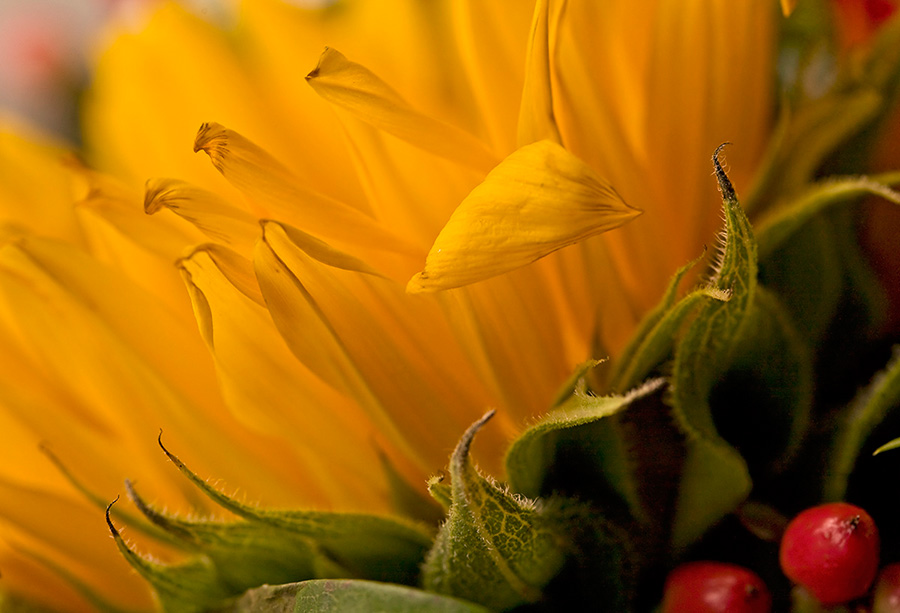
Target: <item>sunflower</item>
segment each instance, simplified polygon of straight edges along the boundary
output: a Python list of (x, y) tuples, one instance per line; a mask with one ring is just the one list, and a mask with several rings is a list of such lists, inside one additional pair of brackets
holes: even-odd
[[(4, 446), (0, 483), (0, 567), (9, 596), (74, 611), (103, 601), (127, 609), (150, 609), (151, 594), (111, 544), (96, 503), (114, 498), (126, 478), (176, 512), (210, 515), (214, 507), (173, 474), (157, 447), (157, 433), (197, 474), (213, 476), (261, 506), (406, 514), (421, 520), (436, 514), (422, 486), (445, 463), (461, 434), (490, 407), (497, 413), (473, 449), (481, 468), (500, 476), (506, 443), (546, 411), (577, 365), (591, 358), (620, 356), (642, 318), (658, 303), (677, 268), (700, 256), (721, 225), (721, 198), (710, 178), (709, 153), (730, 140), (731, 177), (739, 193), (748, 189), (772, 134), (777, 5), (757, 2), (599, 2), (341, 1), (314, 10), (257, 0), (241, 3), (233, 24), (215, 26), (174, 3), (159, 4), (138, 28), (120, 23), (97, 58), (82, 117), (85, 145), (79, 157), (57, 144), (7, 128), (0, 141), (0, 203), (3, 207), (0, 291), (3, 372), (0, 399)], [(135, 548), (150, 547), (166, 560), (178, 554), (133, 528)], [(120, 504), (113, 515), (124, 525), (138, 525)]]

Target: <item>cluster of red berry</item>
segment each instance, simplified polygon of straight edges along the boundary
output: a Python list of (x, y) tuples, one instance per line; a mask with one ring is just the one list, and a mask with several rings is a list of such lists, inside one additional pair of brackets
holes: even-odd
[[(878, 575), (878, 580), (872, 593), (871, 613), (900, 613), (900, 562), (885, 566), (879, 575), (879, 534), (873, 519), (863, 509), (847, 503), (830, 503), (804, 510), (789, 523), (781, 539), (779, 560), (784, 574), (825, 606), (838, 605), (867, 596)], [(675, 569), (667, 578), (661, 613), (769, 613), (772, 607), (772, 597), (768, 588), (756, 573), (740, 566), (719, 562), (700, 561), (685, 564)]]

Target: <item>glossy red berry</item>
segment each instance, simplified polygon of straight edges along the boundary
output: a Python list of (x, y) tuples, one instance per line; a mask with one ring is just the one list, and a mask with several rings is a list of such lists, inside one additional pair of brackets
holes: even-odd
[(684, 564), (670, 573), (665, 584), (661, 613), (770, 613), (772, 598), (768, 589), (761, 579), (753, 572), (743, 567), (727, 563), (702, 561)]
[(788, 525), (781, 541), (780, 554), (781, 567), (786, 576), (796, 583), (802, 585), (822, 603), (828, 605), (846, 602), (864, 595), (872, 584), (878, 569), (879, 553), (879, 537), (877, 528), (871, 517), (863, 509), (847, 503), (829, 503), (805, 510), (794, 518)]
[(872, 613), (900, 613), (900, 563), (894, 563), (884, 567), (879, 574), (874, 589)]

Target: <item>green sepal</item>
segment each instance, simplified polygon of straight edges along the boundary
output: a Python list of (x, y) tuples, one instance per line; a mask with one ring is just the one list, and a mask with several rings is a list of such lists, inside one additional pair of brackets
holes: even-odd
[(277, 613), (281, 612), (326, 613), (349, 613), (382, 611), (393, 613), (487, 613), (491, 611), (477, 604), (408, 587), (360, 580), (336, 580), (324, 579), (274, 586), (263, 586), (249, 591), (224, 613)]
[(685, 436), (686, 451), (671, 536), (674, 547), (680, 549), (691, 543), (747, 497), (752, 485), (745, 459), (716, 432), (709, 400), (711, 392), (716, 382), (726, 371), (754, 298), (756, 287), (757, 263), (756, 243), (748, 220), (742, 210), (730, 181), (718, 161), (719, 147), (713, 157), (716, 176), (722, 193), (726, 224), (725, 241), (711, 286), (730, 294), (729, 301), (708, 301), (703, 305), (677, 345), (671, 380), (671, 397), (672, 415)]
[(598, 397), (588, 393), (582, 376), (579, 385), (572, 390), (567, 400), (546, 414), (535, 424), (524, 431), (511, 445), (506, 455), (505, 466), (510, 487), (514, 492), (531, 497), (542, 496), (545, 478), (556, 457), (559, 445), (568, 446), (567, 431), (590, 425), (599, 426), (601, 421), (607, 422), (608, 427), (606, 433), (592, 433), (593, 440), (606, 440), (610, 443), (593, 456), (599, 472), (604, 475), (610, 486), (627, 504), (636, 518), (644, 516), (633, 469), (627, 459), (628, 451), (623, 441), (623, 436), (608, 418), (618, 413), (634, 401), (660, 389), (665, 380), (661, 379), (652, 380), (627, 394)]
[(170, 565), (160, 563), (149, 557), (138, 554), (122, 537), (110, 518), (110, 510), (118, 498), (107, 506), (106, 519), (109, 529), (120, 552), (134, 569), (152, 586), (162, 611), (166, 613), (201, 613), (227, 605), (235, 595), (229, 592), (219, 580), (213, 562), (206, 556), (194, 556), (181, 563)]
[[(875, 428), (882, 423), (889, 413), (900, 405), (900, 350), (895, 350), (895, 354), (884, 370), (878, 374), (866, 388), (860, 392), (847, 409), (840, 420), (834, 436), (829, 457), (829, 464), (824, 485), (824, 499), (829, 500), (843, 500), (847, 488), (849, 476), (853, 470), (860, 453)], [(874, 453), (879, 453), (894, 447), (889, 443), (879, 447)]]
[(130, 483), (126, 482), (129, 497), (143, 514), (155, 524), (193, 548), (195, 554), (200, 554), (212, 563), (211, 569), (228, 594), (233, 596), (264, 583), (278, 584), (293, 581), (299, 578), (345, 577), (356, 575), (330, 556), (328, 551), (320, 546), (314, 537), (301, 535), (261, 522), (240, 520), (236, 521), (222, 521), (214, 519), (182, 519), (154, 508), (141, 498)]
[(514, 495), (497, 483), (484, 478), (470, 462), (469, 451), (474, 435), (493, 416), (491, 411), (466, 431), (452, 454), (449, 467), (452, 491), (452, 502), (447, 520), (442, 526), (423, 567), (423, 586), (430, 591), (480, 603), (492, 609), (503, 610), (522, 604), (539, 601), (544, 587), (559, 571), (565, 561), (566, 541), (552, 517), (548, 516), (536, 502), (521, 496)]
[(259, 508), (242, 503), (220, 492), (189, 470), (183, 462), (165, 448), (160, 441), (163, 451), (185, 476), (206, 495), (225, 509), (246, 520), (276, 529), (286, 534), (311, 540), (321, 552), (339, 568), (346, 569), (352, 577), (410, 584), (417, 582), (420, 562), (432, 544), (432, 531), (425, 526), (401, 519), (362, 514), (296, 510), (273, 510)]

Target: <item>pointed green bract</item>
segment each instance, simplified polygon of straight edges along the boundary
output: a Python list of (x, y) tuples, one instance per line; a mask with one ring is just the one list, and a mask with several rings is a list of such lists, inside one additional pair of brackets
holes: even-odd
[(726, 223), (725, 242), (711, 284), (713, 288), (730, 293), (729, 301), (707, 301), (676, 346), (672, 377), (671, 405), (674, 418), (686, 437), (686, 454), (672, 531), (672, 543), (677, 548), (685, 547), (696, 539), (710, 526), (736, 507), (748, 494), (751, 488), (750, 476), (745, 462), (738, 452), (719, 436), (714, 425), (709, 400), (715, 382), (725, 371), (753, 300), (756, 287), (757, 261), (756, 245), (750, 225), (740, 206), (731, 183), (718, 161), (719, 147), (713, 157), (717, 179), (722, 193)]
[(304, 582), (275, 586), (265, 586), (249, 591), (225, 613), (342, 613), (383, 611), (393, 613), (489, 613), (489, 610), (477, 604), (412, 588), (360, 580), (313, 580)]
[(421, 564), (432, 542), (431, 532), (424, 527), (397, 519), (360, 514), (258, 509), (226, 496), (195, 475), (175, 456), (163, 448), (170, 459), (197, 487), (227, 510), (239, 516), (239, 520), (186, 519), (163, 512), (146, 503), (127, 481), (126, 486), (135, 505), (153, 526), (167, 535), (166, 541), (176, 541), (188, 554), (186, 561), (169, 565), (159, 563), (137, 553), (120, 537), (107, 512), (107, 521), (118, 547), (129, 562), (153, 587), (165, 611), (193, 613), (226, 607), (246, 590), (265, 584), (281, 584), (300, 580), (338, 577), (367, 579), (410, 585), (418, 583)]
[(165, 565), (137, 553), (129, 546), (111, 521), (110, 512), (115, 501), (107, 507), (106, 520), (117, 547), (129, 563), (152, 587), (158, 599), (161, 609), (167, 613), (199, 613), (220, 607), (228, 603), (233, 596), (218, 579), (212, 561), (206, 556), (195, 556), (182, 563), (171, 565)]
[[(855, 399), (842, 417), (833, 441), (824, 489), (824, 497), (828, 500), (842, 500), (845, 494), (849, 476), (853, 469), (861, 450), (875, 427), (883, 421), (890, 411), (900, 404), (900, 350), (896, 349), (894, 355), (890, 362)], [(880, 453), (894, 447), (889, 443), (880, 447), (875, 453)]]
[[(534, 497), (541, 495), (544, 478), (555, 457), (560, 434), (564, 431), (599, 422), (621, 411), (636, 399), (652, 393), (660, 389), (663, 383), (662, 379), (653, 380), (627, 394), (599, 397), (586, 393), (583, 377), (567, 400), (548, 413), (537, 423), (526, 430), (512, 443), (505, 460), (507, 475), (512, 491)], [(623, 498), (636, 515), (640, 515), (640, 506), (633, 472), (628, 464), (625, 450), (618, 445), (619, 437), (610, 436), (610, 448), (596, 458), (612, 488)]]
[(552, 520), (531, 500), (515, 495), (480, 475), (470, 461), (469, 450), (475, 434), (494, 413), (490, 412), (466, 431), (451, 457), (452, 502), (447, 520), (441, 529), (423, 567), (424, 586), (428, 590), (476, 602), (493, 609), (503, 610), (517, 605), (541, 600), (543, 587), (556, 575), (564, 562), (566, 545), (564, 538)]
[(322, 552), (357, 577), (401, 583), (413, 583), (417, 580), (419, 563), (432, 543), (431, 532), (423, 526), (399, 519), (354, 513), (263, 509), (242, 503), (225, 495), (189, 470), (178, 458), (163, 447), (164, 452), (186, 477), (205, 494), (222, 507), (248, 521), (261, 523), (294, 535), (314, 540)]

